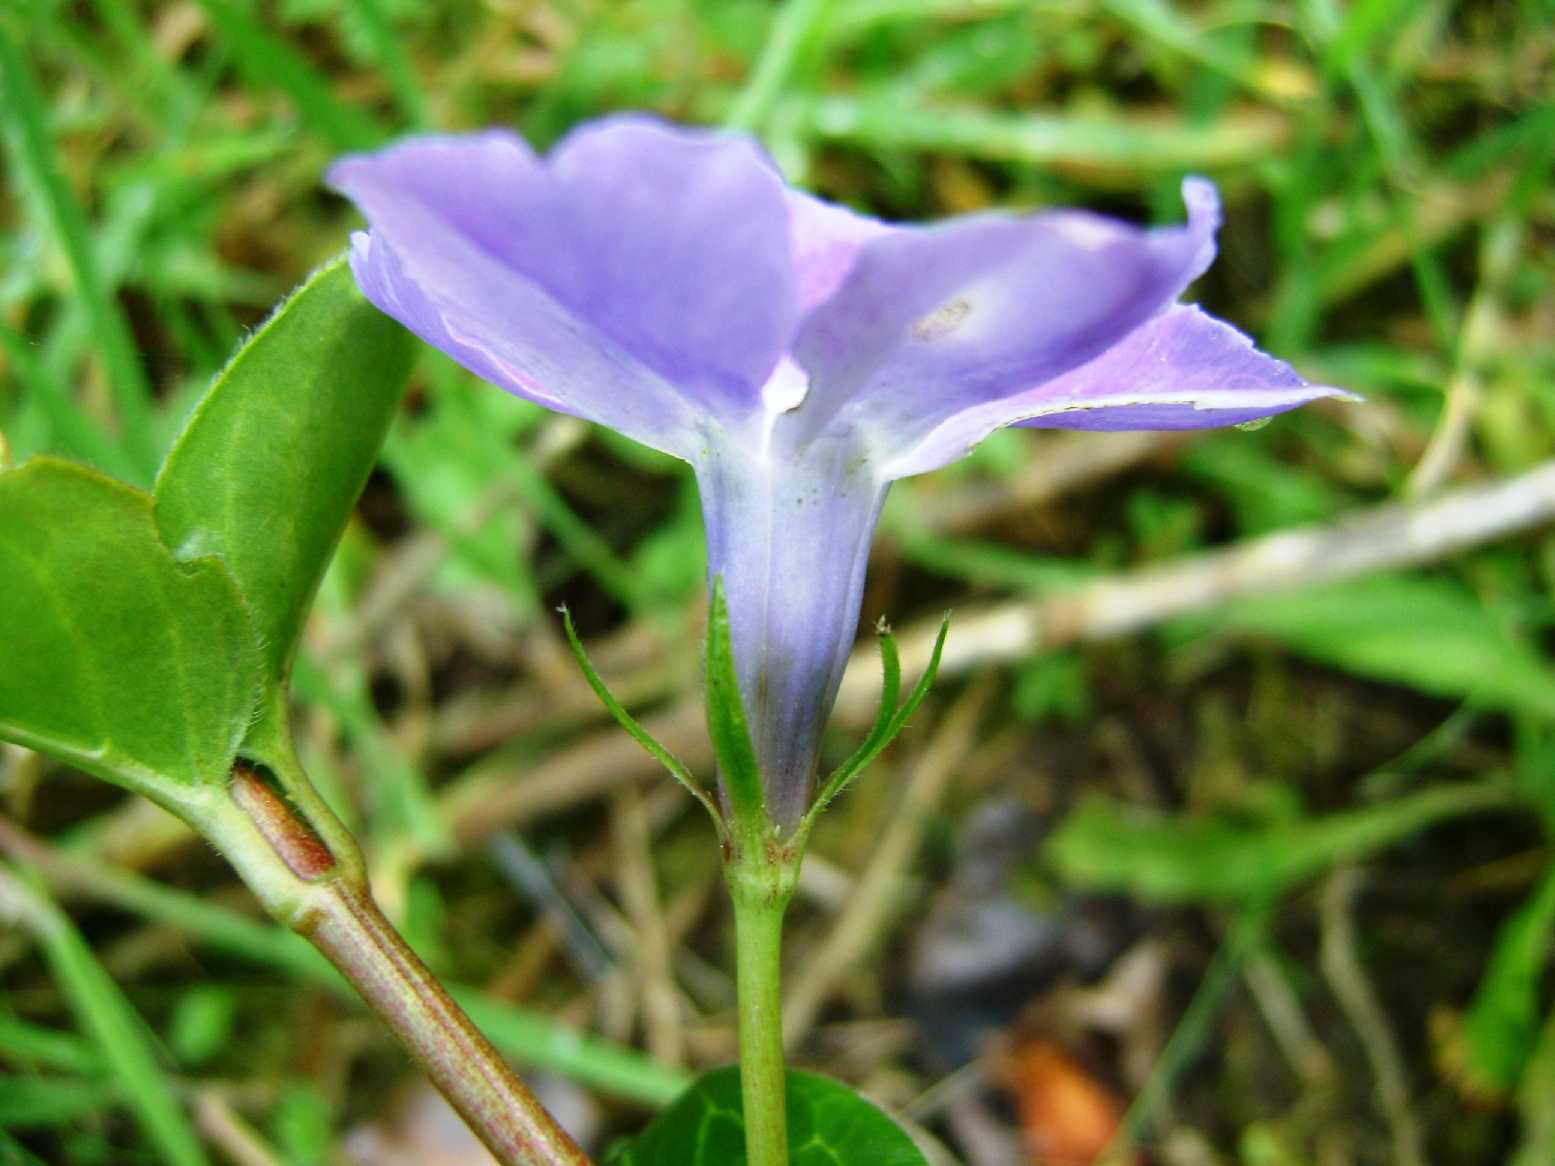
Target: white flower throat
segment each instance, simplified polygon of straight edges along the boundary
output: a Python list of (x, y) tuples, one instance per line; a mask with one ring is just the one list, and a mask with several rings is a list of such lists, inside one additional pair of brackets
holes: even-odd
[(802, 404), (809, 392), (810, 380), (808, 373), (786, 353), (780, 360), (761, 391), (763, 414), (760, 454), (764, 461), (768, 456), (778, 418), (783, 414), (795, 410)]

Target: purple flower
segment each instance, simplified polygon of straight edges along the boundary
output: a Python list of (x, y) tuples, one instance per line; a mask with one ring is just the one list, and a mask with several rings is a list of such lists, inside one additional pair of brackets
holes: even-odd
[(960, 459), (993, 430), (1008, 425), (1106, 430), (1191, 428), (1239, 424), (1339, 392), (1310, 385), (1228, 325), (1176, 300), (1212, 261), (1219, 210), (1214, 186), (1198, 178), (1185, 181), (1186, 225), (1146, 230), (1083, 211), (976, 215), (921, 227), (886, 224), (793, 190), (750, 139), (623, 115), (581, 127), (542, 159), (512, 132), (420, 138), (335, 163), (328, 180), (363, 210), (372, 231), (353, 235), (352, 269), (370, 301), (477, 374), (528, 400), (599, 423), (692, 463), (702, 491), (711, 575), (724, 577), (741, 688), (774, 821), (790, 829), (803, 813), (813, 785), (819, 740), (856, 631), (869, 544), (889, 483)]

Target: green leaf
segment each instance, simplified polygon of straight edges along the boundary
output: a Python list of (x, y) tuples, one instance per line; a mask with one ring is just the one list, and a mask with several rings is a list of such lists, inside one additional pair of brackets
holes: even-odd
[(1447, 698), (1467, 699), (1482, 707), (1555, 717), (1555, 670), (1532, 644), (1512, 632), (1472, 594), (1449, 582), (1406, 576), (1383, 575), (1233, 604), (1194, 624), (1275, 637), (1295, 651), (1327, 664)]
[(307, 610), (375, 459), (402, 394), (414, 349), (409, 334), (370, 305), (357, 290), (345, 260), (339, 259), (319, 270), (275, 311), (212, 383), (164, 462), (155, 486), (157, 520), (167, 544), (182, 557), (217, 553), (228, 566), (249, 604), (264, 647), (265, 679), (279, 685), (285, 678)]
[(81, 768), (175, 807), (189, 800), (188, 787), (223, 783), (250, 721), (258, 694), (258, 643), (242, 600), (228, 572), (214, 559), (177, 563), (157, 533), (150, 496), (88, 469), (46, 457), (0, 474), (0, 642), (5, 646), (5, 666), (0, 669), (0, 735), (65, 759)]
[(714, 579), (709, 600), (706, 669), (706, 709), (709, 735), (728, 795), (736, 832), (747, 831), (765, 835), (769, 822), (759, 767), (747, 725), (733, 654), (729, 615), (721, 577)]
[[(819, 1075), (791, 1070), (788, 1074), (787, 1113), (791, 1166), (926, 1166), (926, 1160), (900, 1126), (877, 1107), (837, 1081)], [(606, 1158), (606, 1166), (743, 1166), (746, 1162), (739, 1070), (731, 1066), (708, 1072), (635, 1138), (614, 1146)]]
[(1340, 862), (1354, 860), (1395, 843), (1435, 823), (1467, 813), (1509, 808), (1514, 794), (1505, 786), (1477, 783), (1427, 789), (1377, 805), (1318, 818), (1256, 822), (1219, 817), (1166, 817), (1093, 798), (1070, 814), (1043, 848), (1043, 856), (1067, 882), (1099, 890), (1123, 892), (1160, 903), (1255, 902), (1276, 894)]
[(1540, 1037), (1540, 990), (1555, 924), (1555, 871), (1547, 871), (1538, 887), (1500, 929), (1488, 965), (1468, 1011), (1465, 1028), (1471, 1065), (1479, 1077), (1500, 1091), (1515, 1088)]

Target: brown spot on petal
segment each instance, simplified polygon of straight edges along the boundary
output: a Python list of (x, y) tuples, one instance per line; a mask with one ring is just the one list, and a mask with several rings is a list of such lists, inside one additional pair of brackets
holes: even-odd
[(958, 296), (916, 321), (912, 327), (912, 335), (920, 341), (932, 342), (943, 338), (957, 331), (972, 312), (972, 305), (966, 298)]

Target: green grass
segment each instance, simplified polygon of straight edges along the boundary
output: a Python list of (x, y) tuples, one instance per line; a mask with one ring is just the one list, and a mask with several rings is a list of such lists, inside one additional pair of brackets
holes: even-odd
[[(15, 459), (55, 452), (145, 483), (194, 396), (276, 298), (345, 244), (356, 217), (319, 184), (332, 157), (410, 132), (511, 124), (544, 145), (584, 118), (627, 107), (757, 131), (789, 174), (824, 195), (894, 219), (1076, 203), (1144, 219), (1176, 219), (1182, 175), (1208, 173), (1227, 200), (1221, 259), (1193, 295), (1307, 374), (1364, 393), (1366, 405), (1305, 410), (1258, 432), (1207, 433), (1063, 495), (939, 531), (919, 520), (939, 502), (1009, 491), (1065, 437), (1006, 434), (954, 469), (895, 492), (866, 602), (906, 626), (958, 607), (1042, 594), (1422, 491), (1518, 473), (1555, 456), (1555, 97), (1555, 9), (1549, 2), (1138, 0), (639, 0), (536, 5), (390, 0), (14, 1), (0, 10), (0, 427)], [(1153, 842), (1192, 857), (1205, 836), (1278, 837), (1286, 849), (1494, 775), (1515, 811), (1456, 815), (1375, 852), (1283, 854), (1282, 861), (1319, 880), (1340, 859), (1367, 864), (1360, 956), (1404, 1049), (1432, 1163), (1535, 1162), (1552, 1141), (1537, 1090), (1551, 1078), (1549, 833), (1555, 822), (1555, 720), (1549, 692), (1555, 545), (1547, 530), (1384, 578), (1197, 614), (1165, 629), (1000, 670), (987, 734), (912, 873), (948, 876), (968, 809), (994, 796), (1035, 804), (1061, 818), (1084, 793), (1150, 805)], [(379, 891), (459, 983), (484, 986), (492, 1029), (522, 1051), (524, 1015), (490, 1003), (507, 991), (623, 1043), (641, 1035), (619, 996), (581, 976), (528, 901), (440, 819), (453, 790), (587, 760), (606, 724), (574, 670), (552, 608), (565, 600), (604, 679), (640, 718), (694, 683), (700, 635), (700, 520), (681, 466), (605, 435), (575, 432), (424, 353), (404, 410), (315, 612), (296, 689), (305, 759), (365, 841)], [(136, 812), (59, 768), (6, 751), (0, 769), (6, 813), (138, 890), (61, 898), (137, 1013), (165, 1033), (207, 987), (231, 993), (234, 1040), (186, 1064), (134, 1026), (78, 1008), (98, 963), (63, 930), (0, 937), (0, 1161), (171, 1161), (190, 1093), (206, 1081), (241, 1083), (241, 1115), (288, 1160), (323, 1160), (404, 1068), (386, 1037), (360, 1029), (308, 952), (246, 916), (227, 872), (200, 850), (121, 833)], [(1352, 1025), (1320, 970), (1316, 897), (1297, 887), (1226, 919), (1199, 869), (1151, 925), (1173, 952), (1167, 1014), (1188, 1019), (1134, 1117), (1147, 1141), (1190, 1126), (1228, 1161), (1309, 1161), (1334, 1144), (1364, 1162), (1392, 1145)], [(704, 824), (683, 805), (655, 819), (661, 899), (691, 913), (676, 965), (693, 1031), (716, 1031), (729, 1020), (721, 914), (696, 900), (714, 877)], [(519, 823), (620, 967), (629, 969), (602, 795), (562, 778)], [(818, 852), (857, 871), (955, 682), (817, 829)], [(1344, 1079), (1302, 1078), (1238, 982), (1251, 966), (1271, 968)], [(1009, 878), (1027, 889), (1091, 867), (1147, 900), (1150, 853), (1115, 853), (1077, 829), (1060, 864), (1034, 851)], [(598, 1045), (549, 1063), (611, 1095), (654, 1101), (682, 1077)], [(896, 1014), (902, 972), (894, 959), (862, 970), (836, 1015), (861, 1022)], [(910, 1051), (857, 1052), (846, 1071), (918, 1092), (936, 1079)], [(797, 921), (799, 945), (824, 940), (829, 912), (811, 903)], [(833, 1057), (841, 1029), (800, 1049), (800, 1062)], [(607, 1119), (627, 1129), (643, 1112), (611, 1101)], [(886, 950), (909, 950), (919, 921), (906, 919)], [(1196, 1001), (1176, 991), (1212, 969)]]

